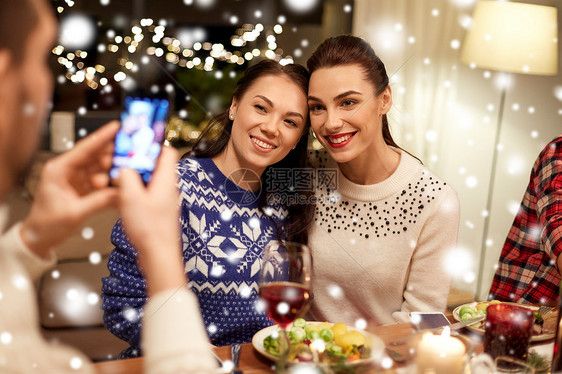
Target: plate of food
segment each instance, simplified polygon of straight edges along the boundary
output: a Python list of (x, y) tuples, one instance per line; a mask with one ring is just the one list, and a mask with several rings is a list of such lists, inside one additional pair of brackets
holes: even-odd
[[(539, 315), (538, 312), (539, 307), (530, 305), (520, 304), (509, 302), (502, 302), (495, 300), (488, 302), (474, 302), (461, 305), (457, 307), (453, 310), (453, 316), (458, 321), (465, 321), (486, 313), (486, 308), (490, 305), (499, 303), (516, 305), (522, 307), (535, 311), (535, 322), (531, 339), (531, 341), (542, 341), (554, 338), (556, 326), (556, 317), (557, 313), (555, 309), (554, 309), (543, 315)], [(484, 334), (485, 332), (485, 319), (472, 325), (466, 326), (467, 329), (477, 333)]]
[[(316, 361), (333, 365), (357, 366), (370, 363), (374, 360), (379, 360), (383, 357), (385, 346), (380, 338), (363, 330), (348, 326), (343, 323), (336, 323), (308, 321), (300, 318), (287, 328), (287, 335), (291, 341), (288, 362), (292, 363)], [(277, 361), (279, 354), (281, 333), (278, 326), (272, 325), (259, 331), (253, 336), (252, 345), (261, 355), (273, 361)]]

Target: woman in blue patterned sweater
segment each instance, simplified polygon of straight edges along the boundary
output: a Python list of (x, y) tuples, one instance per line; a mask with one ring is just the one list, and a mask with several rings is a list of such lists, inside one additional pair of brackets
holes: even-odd
[[(265, 60), (249, 68), (237, 84), (230, 108), (214, 119), (197, 140), (192, 151), (181, 160), (178, 166), (181, 212), (183, 254), (186, 276), (192, 289), (198, 296), (203, 318), (212, 343), (218, 345), (249, 342), (255, 332), (271, 324), (258, 303), (258, 280), (263, 248), (270, 240), (285, 239), (306, 243), (308, 226), (313, 216), (314, 206), (311, 202), (312, 188), (294, 188), (296, 169), (304, 170), (306, 160), (309, 125), (306, 98), (309, 74), (304, 67), (294, 64), (283, 66), (273, 60)], [(102, 294), (105, 326), (114, 334), (131, 345), (120, 357), (134, 357), (141, 354), (140, 334), (142, 319), (151, 317), (142, 313), (146, 299), (146, 283), (136, 262), (137, 252), (124, 234), (120, 220), (113, 229), (111, 239), (115, 247), (108, 261), (110, 276), (103, 279)]]

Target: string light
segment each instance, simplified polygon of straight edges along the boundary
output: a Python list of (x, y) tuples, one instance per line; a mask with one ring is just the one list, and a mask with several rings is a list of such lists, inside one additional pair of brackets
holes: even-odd
[[(173, 64), (181, 68), (191, 69), (196, 68), (211, 72), (216, 70), (214, 75), (216, 79), (223, 79), (223, 72), (218, 70), (217, 62), (221, 61), (230, 64), (242, 65), (259, 56), (277, 60), (283, 65), (294, 63), (293, 56), (283, 56), (283, 50), (278, 48), (275, 35), (283, 33), (283, 27), (279, 24), (274, 25), (266, 34), (267, 50), (261, 50), (257, 48), (231, 51), (221, 43), (213, 43), (203, 40), (206, 36), (205, 30), (201, 28), (191, 30), (188, 36), (185, 29), (177, 38), (166, 34), (166, 20), (160, 20), (156, 26), (152, 18), (142, 18), (138, 24), (131, 26), (130, 35), (119, 35), (112, 29), (106, 31), (107, 43), (100, 42), (96, 47), (99, 53), (108, 52), (121, 55), (117, 58), (117, 65), (123, 71), (107, 71), (106, 67), (100, 64), (93, 66), (86, 64), (84, 60), (88, 57), (87, 51), (79, 50), (68, 50), (62, 45), (58, 45), (52, 49), (52, 53), (58, 57), (57, 62), (68, 70), (66, 74), (60, 76), (59, 83), (63, 83), (65, 79), (76, 84), (85, 84), (90, 88), (94, 90), (98, 88), (111, 89), (108, 85), (110, 76), (116, 83), (131, 79), (126, 72), (134, 73), (139, 71), (139, 65), (134, 63), (134, 56), (140, 52), (144, 54), (140, 59), (143, 65), (149, 64), (151, 55), (160, 58), (164, 58), (167, 63)], [(231, 46), (236, 49), (240, 49), (257, 40), (263, 35), (265, 28), (261, 23), (254, 24), (246, 23), (236, 30), (230, 41)], [(284, 23), (286, 19), (278, 19), (280, 23)], [(149, 44), (143, 47), (147, 40)], [(235, 77), (232, 71), (230, 77)]]

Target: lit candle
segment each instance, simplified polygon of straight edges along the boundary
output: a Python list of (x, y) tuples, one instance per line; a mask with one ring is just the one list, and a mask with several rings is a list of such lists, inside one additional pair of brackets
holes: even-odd
[(466, 350), (464, 345), (459, 339), (450, 336), (450, 328), (446, 326), (441, 335), (435, 335), (431, 333), (425, 333), (418, 345), (416, 362), (418, 374), (463, 374), (465, 355)]

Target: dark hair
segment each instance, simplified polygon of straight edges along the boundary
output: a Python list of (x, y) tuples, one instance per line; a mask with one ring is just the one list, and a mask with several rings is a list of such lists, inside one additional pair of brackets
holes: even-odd
[(35, 28), (39, 20), (39, 16), (37, 6), (33, 0), (2, 0), (0, 3), (0, 50), (8, 49), (13, 58), (11, 64), (19, 64), (23, 58), (26, 50), (25, 46), (31, 33)]
[[(259, 206), (263, 210), (268, 202), (274, 201), (276, 196), (286, 196), (288, 215), (287, 222), (284, 226), (286, 239), (294, 242), (307, 243), (308, 239), (308, 229), (313, 217), (315, 205), (311, 201), (313, 193), (312, 188), (305, 191), (299, 191), (286, 189), (280, 190), (279, 183), (272, 183), (273, 187), (262, 194)], [(300, 88), (306, 97), (308, 91), (309, 73), (303, 66), (296, 64), (282, 65), (273, 60), (263, 60), (246, 70), (244, 75), (237, 83), (233, 96), (239, 101), (255, 82), (261, 77), (274, 75), (287, 77)], [(229, 117), (229, 109), (212, 118), (199, 137), (195, 142), (191, 151), (184, 154), (182, 158), (190, 156), (201, 158), (214, 157), (224, 150), (230, 138), (233, 122)], [(273, 169), (298, 169), (307, 167), (308, 151), (308, 137), (311, 121), (307, 119), (303, 134), (295, 148), (288, 153), (281, 161), (267, 167), (261, 177), (262, 186), (268, 186), (266, 178), (274, 175)], [(277, 237), (282, 238), (278, 229)]]
[[(368, 42), (358, 37), (350, 35), (340, 35), (335, 37), (331, 37), (327, 39), (319, 45), (307, 61), (307, 66), (310, 73), (311, 74), (318, 69), (338, 66), (343, 65), (359, 65), (364, 70), (365, 78), (373, 84), (376, 90), (375, 94), (378, 96), (385, 90), (389, 83), (389, 79), (384, 64), (375, 52)], [(390, 132), (387, 116), (385, 113), (382, 118), (382, 132), (383, 138), (386, 144), (402, 150), (394, 141)]]

